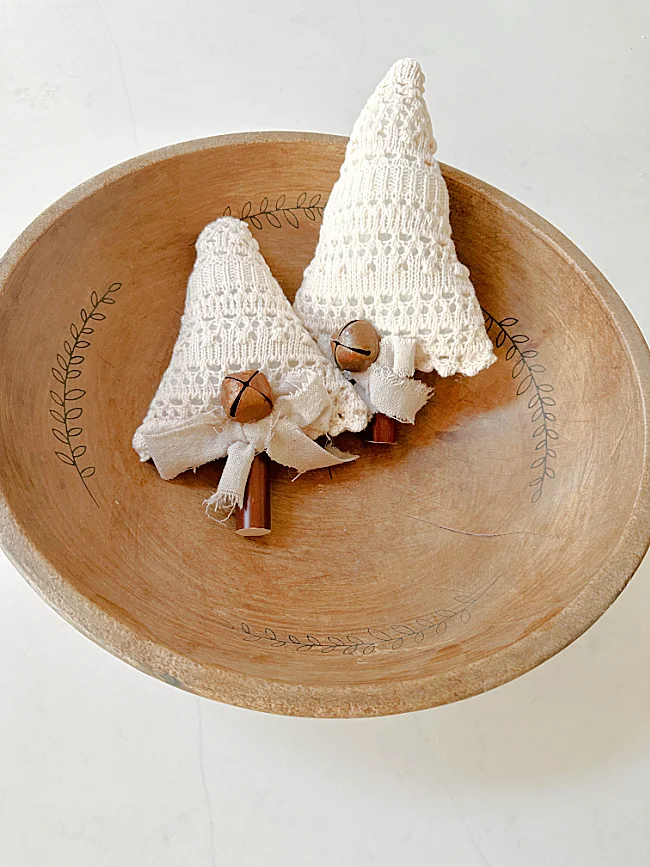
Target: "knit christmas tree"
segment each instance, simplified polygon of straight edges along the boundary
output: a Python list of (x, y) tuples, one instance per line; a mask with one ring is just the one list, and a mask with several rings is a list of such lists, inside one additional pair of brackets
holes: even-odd
[[(266, 451), (273, 460), (303, 472), (353, 459), (330, 446), (322, 447), (313, 441), (322, 435), (334, 436), (345, 430), (360, 431), (367, 425), (368, 411), (352, 387), (324, 356), (300, 322), (262, 256), (245, 222), (226, 216), (206, 226), (196, 242), (197, 258), (188, 283), (184, 314), (172, 357), (144, 421), (135, 434), (132, 442), (142, 461), (152, 458), (162, 478), (169, 480), (185, 470), (228, 455), (217, 493), (206, 502), (218, 511), (241, 506), (248, 472), (256, 452)], [(269, 415), (258, 421), (243, 424), (224, 410), (220, 400), (221, 385), (230, 374), (260, 370), (270, 383)]]
[(357, 319), (369, 320), (382, 338), (379, 359), (366, 371), (354, 377), (370, 409), (409, 423), (428, 398), (431, 390), (412, 378), (415, 369), (447, 376), (457, 373), (473, 376), (496, 360), (467, 268), (458, 261), (450, 231), (448, 190), (434, 155), (437, 147), (423, 94), (425, 77), (417, 61), (404, 58), (394, 64), (366, 104), (354, 126), (340, 174), (326, 207), (317, 248), (296, 297), (295, 309), (324, 352), (330, 354), (330, 337), (347, 323)]

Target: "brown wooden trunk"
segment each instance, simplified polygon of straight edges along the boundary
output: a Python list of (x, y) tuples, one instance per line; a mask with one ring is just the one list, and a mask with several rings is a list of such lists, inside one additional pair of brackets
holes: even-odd
[(243, 507), (237, 511), (236, 520), (236, 533), (241, 536), (250, 537), (257, 537), (269, 534), (271, 530), (270, 479), (268, 456), (263, 452), (256, 455), (252, 463), (246, 487)]
[(373, 418), (370, 427), (369, 442), (380, 444), (395, 444), (397, 441), (397, 428), (398, 422), (394, 419), (377, 412)]

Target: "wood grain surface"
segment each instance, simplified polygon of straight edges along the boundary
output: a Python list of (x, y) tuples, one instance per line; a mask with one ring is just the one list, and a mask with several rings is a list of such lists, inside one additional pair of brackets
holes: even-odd
[(452, 202), (451, 220), (459, 257), (469, 267), (500, 360), (475, 378), (437, 379), (435, 396), (390, 449), (348, 434), (339, 444), (360, 454), (355, 463), (300, 476), (272, 465), (273, 534), (247, 540), (207, 519), (201, 504), (219, 482), (220, 463), (165, 483), (149, 463), (141, 464), (130, 444), (172, 353), (194, 254), (193, 243), (204, 224), (227, 211), (246, 218), (277, 278), (291, 299), (315, 247), (323, 208), (342, 161), (345, 139), (304, 133), (256, 133), (189, 142), (137, 158), (87, 182), (49, 209), (19, 238), (0, 264), (0, 535), (11, 560), (49, 603), (89, 637), (140, 669), (177, 686), (220, 700), (261, 710), (312, 716), (361, 716), (406, 711), (446, 703), (496, 686), (530, 669), (572, 641), (608, 607), (633, 573), (648, 545), (647, 412), (650, 365), (647, 347), (626, 307), (595, 267), (561, 234), (508, 196), (454, 169), (443, 166)]

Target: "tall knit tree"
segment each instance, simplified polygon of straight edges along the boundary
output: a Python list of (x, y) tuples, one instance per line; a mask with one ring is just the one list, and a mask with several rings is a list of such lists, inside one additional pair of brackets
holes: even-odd
[(496, 360), (467, 268), (459, 262), (451, 235), (448, 192), (435, 155), (437, 147), (424, 97), (424, 75), (417, 61), (403, 58), (393, 65), (366, 104), (354, 126), (339, 177), (326, 205), (318, 246), (295, 299), (295, 309), (325, 354), (337, 349), (348, 325), (362, 319), (372, 323), (381, 339), (378, 358), (364, 370), (353, 373), (356, 386), (371, 411), (411, 424), (432, 391), (412, 376), (416, 370), (450, 376), (456, 373), (473, 376)]

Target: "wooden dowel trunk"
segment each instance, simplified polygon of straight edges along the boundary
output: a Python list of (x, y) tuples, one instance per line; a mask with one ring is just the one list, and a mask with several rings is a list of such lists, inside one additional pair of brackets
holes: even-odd
[(241, 536), (254, 537), (266, 535), (271, 532), (270, 476), (269, 457), (263, 452), (256, 455), (252, 463), (246, 487), (243, 507), (237, 511), (236, 520), (236, 533)]
[(382, 444), (395, 444), (397, 441), (397, 421), (378, 412), (373, 418), (371, 423), (369, 441), (373, 443)]

